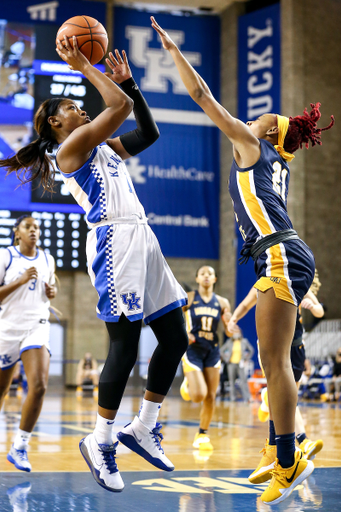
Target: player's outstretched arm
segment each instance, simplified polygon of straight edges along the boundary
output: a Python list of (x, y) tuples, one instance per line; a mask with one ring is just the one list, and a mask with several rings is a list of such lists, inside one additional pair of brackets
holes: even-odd
[(107, 140), (107, 144), (124, 160), (143, 151), (153, 144), (159, 137), (159, 131), (148, 105), (132, 76), (126, 52), (122, 50), (122, 57), (117, 49), (114, 54), (110, 52), (109, 57), (106, 61), (112, 73), (105, 73), (108, 78), (119, 85), (123, 90), (134, 102), (134, 112), (137, 128), (118, 137)]
[[(73, 171), (72, 158), (78, 159), (80, 155), (86, 155), (95, 147), (110, 137), (115, 132), (128, 116), (133, 107), (133, 101), (111, 80), (103, 73), (91, 65), (84, 55), (78, 49), (76, 36), (73, 39), (73, 49), (65, 35), (63, 46), (60, 42), (56, 49), (57, 53), (64, 61), (68, 63), (70, 68), (81, 72), (97, 89), (101, 95), (107, 107), (107, 108), (92, 121), (81, 126), (76, 129), (70, 134), (58, 153), (58, 162), (62, 170), (67, 173)], [(64, 170), (63, 165), (66, 160), (68, 163), (68, 168)], [(75, 168), (79, 167), (78, 160)]]
[(250, 156), (256, 162), (260, 156), (259, 141), (244, 123), (230, 114), (225, 108), (216, 101), (207, 85), (200, 75), (195, 70), (183, 55), (165, 30), (164, 31), (152, 16), (151, 18), (152, 26), (160, 36), (163, 47), (170, 52), (183, 82), (192, 99), (199, 105), (217, 126), (229, 139), (234, 145), (239, 153), (242, 153), (244, 147), (248, 147), (248, 153), (254, 149), (255, 155)]

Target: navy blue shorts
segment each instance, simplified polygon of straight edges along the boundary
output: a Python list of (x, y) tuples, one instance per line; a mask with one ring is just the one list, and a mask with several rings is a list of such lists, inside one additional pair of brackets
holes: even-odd
[(276, 297), (298, 306), (309, 289), (313, 280), (315, 271), (315, 262), (313, 254), (310, 248), (301, 240), (290, 240), (271, 247), (262, 253), (258, 258), (255, 264), (255, 269), (258, 279), (254, 287), (263, 292), (273, 287)]
[(302, 376), (304, 369), (305, 369), (304, 362), (306, 358), (305, 352), (305, 348), (303, 342), (299, 345), (291, 347), (291, 359), (292, 367), (294, 374), (295, 382), (299, 382)]
[(187, 350), (182, 359), (184, 373), (188, 373), (192, 371), (203, 371), (204, 368), (211, 367), (220, 368), (221, 364), (220, 353), (218, 344), (214, 345), (210, 342), (205, 340), (201, 341), (199, 342), (197, 341), (189, 345)]

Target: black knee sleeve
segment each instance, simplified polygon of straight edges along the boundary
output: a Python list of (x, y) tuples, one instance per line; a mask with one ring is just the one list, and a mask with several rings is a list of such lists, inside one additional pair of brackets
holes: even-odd
[(106, 322), (106, 326), (110, 337), (110, 344), (109, 351), (105, 365), (99, 379), (99, 398), (98, 403), (100, 407), (110, 410), (118, 410), (130, 373), (135, 364), (137, 357), (139, 340), (141, 328), (141, 321), (130, 322), (123, 314), (118, 323)]
[(185, 323), (181, 307), (170, 312), (151, 322), (150, 325), (158, 341), (158, 345), (154, 352), (149, 365), (147, 384), (147, 390), (157, 394), (166, 395), (174, 379), (177, 369), (182, 357), (188, 346), (188, 338)]

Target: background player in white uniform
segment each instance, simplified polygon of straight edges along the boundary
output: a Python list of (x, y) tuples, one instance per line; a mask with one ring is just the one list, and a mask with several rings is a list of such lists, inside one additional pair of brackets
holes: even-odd
[(18, 218), (14, 228), (14, 245), (8, 248), (0, 250), (0, 409), (11, 383), (15, 365), (21, 358), (26, 373), (28, 385), (28, 394), (23, 405), (19, 429), (7, 458), (18, 469), (25, 471), (31, 471), (31, 465), (27, 458), (27, 449), (31, 434), (40, 414), (47, 385), (50, 356), (49, 349), (49, 338), (50, 326), (48, 321), (50, 300), (56, 296), (55, 277), (55, 263), (52, 256), (37, 248), (40, 231), (37, 221), (29, 215)]
[[(143, 207), (139, 201), (123, 160), (140, 152), (157, 140), (159, 133), (148, 106), (133, 79), (125, 53), (122, 58), (116, 49), (116, 57), (110, 54), (111, 61), (107, 61), (113, 73), (106, 76), (92, 66), (78, 50), (76, 37), (73, 41), (73, 50), (66, 37), (56, 51), (73, 69), (81, 71), (98, 90), (108, 107), (93, 121), (71, 99), (47, 99), (36, 112), (35, 126), (40, 138), (18, 152), (18, 157), (1, 161), (0, 166), (7, 166), (11, 172), (20, 172), (24, 167), (31, 169), (30, 180), (37, 176), (47, 189), (51, 179), (49, 160), (45, 153), (54, 144), (59, 144), (56, 160), (67, 186), (77, 201), (85, 210), (91, 230), (87, 242), (88, 271), (99, 296), (97, 314), (106, 324), (111, 341), (108, 356), (99, 381), (99, 406), (95, 431), (80, 442), (80, 449), (97, 483), (111, 492), (122, 491), (124, 485), (115, 461), (116, 445), (112, 438), (113, 423), (130, 373), (136, 361), (142, 320), (149, 323), (159, 342), (150, 361), (145, 396), (138, 416), (117, 435), (120, 441), (160, 469), (171, 471), (175, 468), (164, 454), (160, 442), (162, 436), (157, 418), (161, 404), (173, 381), (179, 363), (188, 343), (182, 308), (187, 302), (187, 295), (175, 279), (162, 254), (157, 239), (148, 225)], [(115, 138), (110, 138), (127, 117), (133, 108), (138, 129)], [(121, 84), (122, 91), (114, 82)]]

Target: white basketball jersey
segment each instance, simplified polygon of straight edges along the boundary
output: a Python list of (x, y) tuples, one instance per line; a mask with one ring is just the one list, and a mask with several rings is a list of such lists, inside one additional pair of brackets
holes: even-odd
[(95, 227), (98, 223), (112, 220), (118, 218), (126, 218), (136, 214), (141, 218), (145, 217), (145, 211), (137, 196), (130, 176), (124, 162), (105, 142), (93, 149), (91, 156), (87, 162), (79, 169), (72, 173), (66, 174), (61, 172), (65, 184), (68, 189), (80, 206), (84, 209), (89, 227)]
[(37, 250), (37, 255), (32, 259), (21, 254), (18, 246), (12, 246), (5, 249), (0, 249), (0, 285), (7, 285), (19, 278), (23, 274), (25, 270), (31, 267), (36, 267), (38, 274), (38, 278), (30, 280), (18, 288), (4, 299), (0, 304), (0, 329), (4, 327), (27, 330), (33, 328), (40, 320), (42, 324), (47, 321), (49, 317), (49, 310), (50, 302), (45, 293), (45, 283), (51, 285), (55, 283), (55, 265), (54, 258), (50, 255), (41, 250)]

